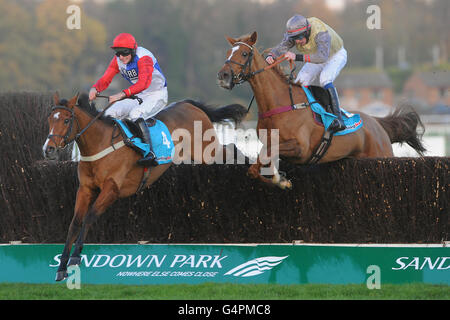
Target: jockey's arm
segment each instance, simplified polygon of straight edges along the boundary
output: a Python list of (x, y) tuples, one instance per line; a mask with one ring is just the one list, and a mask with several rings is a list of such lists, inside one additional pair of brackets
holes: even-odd
[(93, 87), (98, 91), (96, 92), (101, 92), (107, 89), (115, 75), (120, 72), (119, 71), (119, 70), (116, 58), (114, 57), (111, 61), (108, 67), (102, 77), (95, 83)]
[(306, 55), (298, 54), (297, 53), (295, 61), (301, 61), (319, 64), (325, 63), (329, 58), (330, 51), (331, 45), (331, 37), (327, 30), (326, 32), (321, 32), (317, 34), (314, 40), (317, 45), (317, 50), (315, 53)]
[(288, 36), (285, 33), (285, 35), (281, 43), (280, 43), (276, 46), (272, 48), (268, 55), (274, 57), (272, 58), (276, 59), (280, 57), (286, 53), (287, 51), (293, 47), (294, 47), (295, 43), (293, 41), (289, 40)]
[(133, 85), (123, 91), (127, 97), (137, 94), (146, 89), (150, 86), (152, 79), (152, 74), (154, 69), (153, 60), (148, 56), (144, 56), (138, 60), (138, 65), (139, 73), (138, 77), (138, 81)]

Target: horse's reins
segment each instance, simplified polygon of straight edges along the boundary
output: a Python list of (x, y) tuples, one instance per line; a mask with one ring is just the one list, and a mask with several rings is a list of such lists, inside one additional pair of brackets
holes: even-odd
[[(60, 105), (52, 108), (52, 112), (57, 109), (62, 109), (67, 111), (71, 113), (70, 122), (69, 128), (64, 136), (54, 134), (48, 135), (48, 139), (52, 140), (53, 137), (61, 137), (65, 144), (63, 149), (67, 147), (71, 143), (78, 140), (79, 137), (96, 121), (105, 114), (105, 113), (116, 101), (111, 103), (100, 112), (79, 132), (75, 136), (75, 137), (69, 140), (68, 139), (72, 132), (74, 119), (76, 120), (78, 129), (80, 128), (79, 123), (74, 113), (73, 109)], [(120, 148), (125, 145), (124, 141), (122, 140), (117, 143), (113, 144), (114, 136), (114, 130), (113, 135), (111, 141), (111, 146), (94, 155), (90, 156), (81, 156), (81, 161), (86, 161), (90, 162), (95, 161), (102, 158), (112, 152)], [(137, 193), (144, 188), (150, 174), (150, 170), (144, 167), (144, 172), (142, 180), (137, 189), (136, 193)], [(138, 100), (139, 104), (143, 104), (143, 99), (135, 95), (130, 96), (125, 98)], [(96, 97), (109, 99), (109, 96), (106, 96), (97, 94)], [(53, 141), (56, 145), (55, 141)]]
[[(251, 72), (251, 65), (253, 56), (253, 52), (254, 48), (248, 44), (244, 42), (235, 42), (235, 44), (241, 44), (247, 46), (250, 50), (247, 60), (244, 64), (228, 59), (225, 62), (225, 64), (229, 64), (234, 63), (242, 68), (241, 72), (237, 75), (235, 75), (231, 67), (232, 79), (235, 84), (241, 84), (258, 74), (265, 71), (270, 69), (287, 60), (289, 57), (284, 57), (277, 59), (273, 63), (255, 71)], [(290, 59), (290, 65), (291, 71), (289, 81), (293, 79), (293, 73), (296, 68), (295, 64)], [(294, 105), (293, 101), (292, 92), (292, 88), (289, 84), (289, 93), (292, 105)], [(251, 100), (247, 109), (247, 113), (249, 112), (251, 107), (254, 100), (254, 94)], [(248, 74), (243, 72), (248, 68)]]
[[(48, 139), (52, 139), (54, 137), (62, 137), (65, 144), (64, 148), (71, 143), (78, 140), (81, 135), (96, 121), (105, 114), (105, 113), (116, 101), (109, 104), (100, 112), (79, 132), (72, 139), (68, 139), (72, 132), (73, 126), (73, 118), (77, 121), (78, 130), (80, 128), (78, 121), (75, 116), (73, 110), (67, 107), (63, 106), (56, 106), (52, 108), (52, 112), (57, 109), (62, 109), (71, 112), (70, 124), (69, 128), (64, 136), (54, 134), (48, 135)], [(144, 101), (139, 97), (133, 95), (126, 98), (137, 99), (140, 105)], [(96, 95), (96, 97), (109, 99), (109, 96), (100, 95)]]
[[(246, 61), (244, 64), (242, 64), (233, 60), (229, 59), (225, 60), (225, 64), (229, 64), (232, 63), (237, 65), (242, 68), (241, 72), (236, 76), (231, 68), (232, 80), (237, 80), (236, 84), (241, 84), (246, 81), (247, 81), (254, 76), (262, 72), (270, 69), (288, 59), (287, 57), (277, 59), (274, 63), (252, 72), (251, 70), (251, 66), (253, 55), (253, 47), (248, 44), (244, 42), (235, 42), (235, 44), (241, 44), (246, 46), (251, 50)], [(243, 72), (248, 68), (248, 74)], [(291, 65), (292, 70), (292, 61), (290, 61)]]
[[(105, 112), (116, 102), (113, 102), (109, 104), (88, 123), (85, 128), (84, 128), (77, 134), (75, 136), (69, 143), (73, 141), (76, 141), (91, 125), (101, 117), (105, 114)], [(110, 97), (104, 96), (96, 96), (99, 97), (104, 98), (108, 98)]]

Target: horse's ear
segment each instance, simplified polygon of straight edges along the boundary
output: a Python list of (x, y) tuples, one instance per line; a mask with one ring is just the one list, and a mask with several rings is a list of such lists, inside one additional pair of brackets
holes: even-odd
[(257, 39), (257, 33), (255, 30), (251, 35), (249, 39), (249, 44), (252, 46), (256, 43)]
[(67, 104), (68, 107), (71, 108), (77, 103), (79, 94), (78, 92), (74, 97), (69, 100)]
[(234, 44), (237, 40), (234, 39), (228, 36), (225, 37), (227, 40), (231, 45), (232, 47)]
[(54, 105), (59, 105), (59, 99), (60, 101), (59, 95), (60, 94), (56, 91), (54, 95), (53, 94)]

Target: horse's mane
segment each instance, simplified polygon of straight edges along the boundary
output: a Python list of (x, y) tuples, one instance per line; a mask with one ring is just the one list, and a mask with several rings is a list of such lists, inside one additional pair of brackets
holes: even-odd
[[(90, 103), (89, 101), (89, 97), (87, 93), (81, 93), (78, 99), (78, 105), (81, 109), (89, 114), (93, 117), (97, 116), (101, 111), (97, 110), (97, 109), (94, 102)], [(107, 124), (112, 125), (114, 125), (114, 118), (110, 116), (104, 116), (104, 115), (99, 118), (99, 120), (101, 120)]]

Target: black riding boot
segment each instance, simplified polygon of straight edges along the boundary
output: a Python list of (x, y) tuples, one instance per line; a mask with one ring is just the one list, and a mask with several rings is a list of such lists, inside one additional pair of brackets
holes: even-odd
[(331, 132), (335, 132), (340, 131), (346, 129), (346, 127), (342, 118), (342, 117), (339, 104), (339, 100), (336, 88), (334, 86), (330, 86), (332, 87), (327, 88), (327, 90), (330, 96), (331, 102), (331, 110), (333, 114), (337, 116), (337, 119), (334, 119), (332, 123), (330, 124), (329, 129)]
[(140, 159), (137, 161), (138, 165), (145, 167), (156, 166), (158, 165), (156, 161), (156, 157), (153, 151), (150, 134), (150, 132), (145, 120), (142, 118), (140, 118), (136, 120), (136, 121), (142, 133), (143, 138), (143, 142), (148, 144), (150, 148), (150, 151), (145, 158)]

